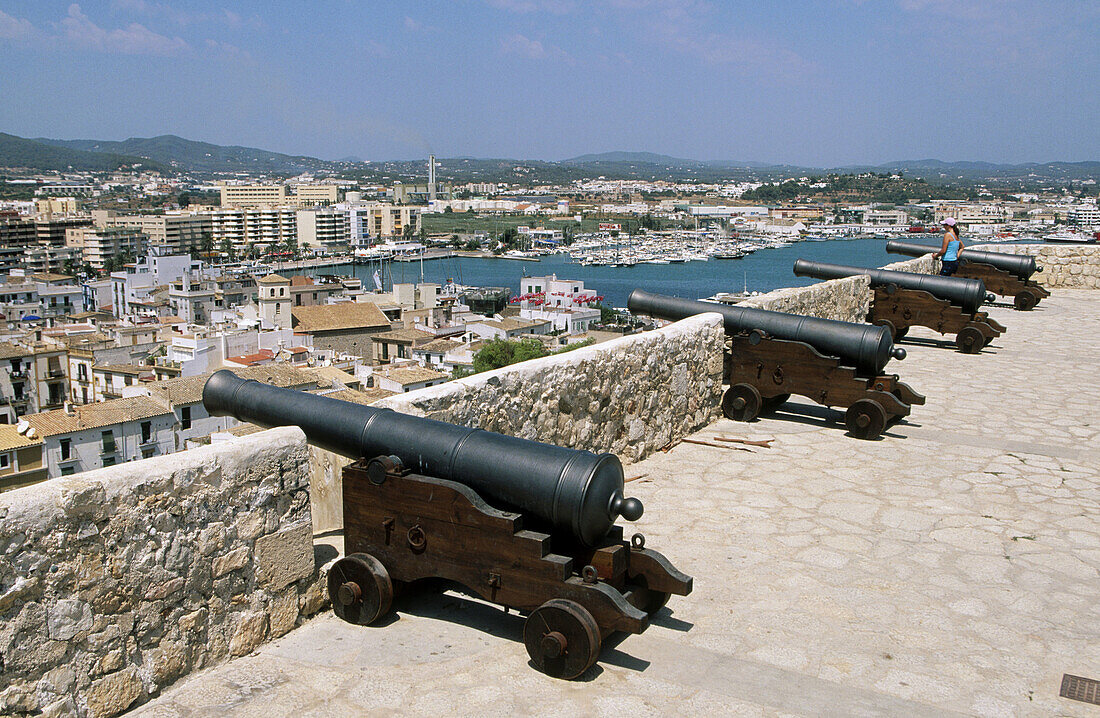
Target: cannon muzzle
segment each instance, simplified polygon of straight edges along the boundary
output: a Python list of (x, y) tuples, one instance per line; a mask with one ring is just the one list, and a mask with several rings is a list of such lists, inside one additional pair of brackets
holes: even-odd
[(798, 276), (804, 276), (822, 279), (833, 279), (864, 275), (869, 276), (872, 286), (884, 286), (892, 284), (900, 288), (925, 291), (940, 299), (946, 300), (961, 307), (969, 313), (977, 312), (988, 297), (982, 280), (867, 268), (816, 262), (800, 259), (794, 263), (794, 273)]
[(905, 351), (894, 347), (890, 331), (884, 327), (838, 321), (759, 309), (706, 302), (656, 294), (636, 289), (628, 297), (628, 308), (631, 312), (669, 320), (677, 320), (707, 312), (716, 312), (723, 316), (725, 331), (730, 334), (758, 330), (777, 338), (804, 342), (814, 347), (820, 352), (844, 359), (865, 374), (879, 374), (891, 358), (902, 359)]
[(230, 416), (267, 427), (294, 425), (302, 429), (311, 443), (352, 458), (393, 456), (413, 472), (466, 485), (486, 497), (527, 512), (587, 546), (595, 546), (606, 536), (619, 516), (632, 522), (642, 516), (643, 506), (637, 499), (625, 498), (623, 468), (616, 455), (571, 449), (395, 412), (390, 409), (361, 405), (242, 379), (225, 369), (212, 375), (203, 388), (203, 404), (212, 416)]

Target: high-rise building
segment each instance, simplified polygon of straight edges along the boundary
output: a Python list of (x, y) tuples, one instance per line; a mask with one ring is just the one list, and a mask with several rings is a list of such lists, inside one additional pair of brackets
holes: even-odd
[(221, 207), (252, 207), (285, 205), (288, 201), (285, 187), (279, 184), (261, 185), (237, 185), (221, 184)]
[(148, 236), (149, 246), (162, 248), (167, 254), (194, 253), (201, 251), (204, 241), (213, 239), (213, 226), (210, 214), (194, 213), (168, 213), (161, 215), (117, 215), (113, 211), (93, 211), (93, 220), (96, 226), (106, 228), (116, 227), (136, 230)]
[(124, 227), (82, 227), (68, 229), (66, 243), (68, 247), (80, 250), (82, 260), (98, 271), (103, 271), (108, 260), (115, 260), (127, 254), (134, 258), (145, 252), (149, 238), (140, 230)]
[(298, 241), (301, 246), (320, 247), (337, 250), (343, 250), (347, 248), (351, 238), (349, 231), (349, 220), (347, 211), (335, 208), (301, 210), (297, 211)]
[(295, 185), (295, 198), (296, 204), (300, 207), (325, 206), (335, 204), (338, 200), (338, 186), (321, 184), (313, 185), (303, 185)]
[(296, 211), (290, 207), (256, 207), (252, 208), (229, 208), (216, 211), (211, 214), (214, 248), (218, 250), (227, 238), (238, 250), (248, 246), (256, 245), (266, 248), (282, 243), (295, 242), (298, 236)]

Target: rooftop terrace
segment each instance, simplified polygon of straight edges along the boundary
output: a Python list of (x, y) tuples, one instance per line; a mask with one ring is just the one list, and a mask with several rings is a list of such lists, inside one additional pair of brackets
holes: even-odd
[[(369, 629), (344, 623), (328, 612), (247, 655), (191, 676), (131, 714), (163, 717), (402, 714), (671, 714), (852, 716), (857, 715), (1096, 715), (1096, 707), (1057, 697), (1063, 673), (1100, 678), (1100, 475), (1100, 382), (1095, 374), (1100, 347), (1100, 294), (1067, 288), (1025, 314), (997, 305), (990, 313), (1009, 330), (978, 356), (957, 353), (946, 339), (915, 327), (907, 359), (894, 369), (929, 401), (875, 442), (847, 437), (833, 412), (796, 398), (781, 413), (747, 425), (722, 419), (689, 437), (715, 446), (684, 442), (626, 468), (631, 489), (648, 507), (636, 530), (696, 582), (692, 595), (673, 598), (644, 634), (606, 640), (600, 662), (575, 683), (554, 680), (528, 667), (520, 616), (463, 596), (419, 591), (396, 601), (393, 618)], [(712, 441), (716, 437), (773, 440), (768, 448)]]

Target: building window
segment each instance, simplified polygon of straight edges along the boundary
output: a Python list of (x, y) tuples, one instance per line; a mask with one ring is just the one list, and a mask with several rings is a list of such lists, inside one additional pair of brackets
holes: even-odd
[(63, 476), (73, 475), (75, 472), (75, 467), (70, 465), (71, 466), (67, 466), (61, 467), (60, 471), (60, 475)]
[(103, 453), (114, 453), (116, 450), (115, 440), (113, 434), (113, 430), (109, 430), (101, 432), (102, 444), (102, 449)]
[(114, 456), (106, 456), (103, 458), (102, 465), (103, 467), (107, 467), (115, 465), (116, 461)]
[(62, 462), (71, 458), (71, 439), (60, 439), (60, 453)]
[(141, 431), (142, 443), (148, 443), (151, 439), (151, 422), (146, 421), (141, 423)]
[(191, 428), (191, 407), (182, 407), (181, 412), (181, 428), (186, 430)]
[(0, 469), (7, 468), (11, 466), (11, 453), (2, 453), (0, 456)]

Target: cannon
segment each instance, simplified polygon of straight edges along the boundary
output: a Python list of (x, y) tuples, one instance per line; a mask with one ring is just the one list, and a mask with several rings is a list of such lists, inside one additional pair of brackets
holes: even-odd
[[(1032, 274), (1043, 271), (1032, 256), (1001, 253), (967, 248), (959, 254), (959, 268), (954, 276), (981, 280), (989, 291), (1002, 296), (1012, 297), (1015, 309), (1025, 311), (1034, 308), (1042, 298), (1050, 297), (1050, 292), (1031, 279)], [(892, 240), (885, 243), (887, 252), (917, 257), (936, 252), (939, 248), (921, 244)]]
[(650, 616), (664, 606), (671, 594), (688, 595), (693, 579), (675, 569), (663, 555), (645, 547), (644, 536), (635, 533), (628, 541), (615, 519), (638, 520), (644, 510), (639, 500), (624, 497), (623, 468), (616, 456), (556, 446), (244, 380), (223, 369), (206, 380), (202, 403), (212, 416), (230, 416), (267, 427), (293, 425), (301, 427), (310, 443), (354, 459), (342, 472), (345, 555), (328, 572), (328, 590), (336, 615), (360, 626), (376, 622), (390, 611), (395, 591), (423, 578), (452, 581), (485, 600), (527, 613), (523, 639), (534, 666), (548, 675), (569, 679), (579, 676), (597, 660), (603, 640), (616, 631), (639, 633), (647, 628)]
[(723, 415), (733, 420), (750, 421), (765, 412), (771, 412), (782, 406), (792, 394), (803, 396), (825, 406), (846, 408), (844, 423), (853, 436), (864, 439), (878, 438), (889, 423), (909, 415), (912, 405), (924, 405), (925, 399), (896, 376), (882, 373), (890, 359), (903, 359), (906, 351), (896, 346), (886, 328), (655, 294), (638, 289), (628, 297), (628, 309), (633, 313), (674, 321), (702, 313), (715, 312), (722, 315), (727, 337), (724, 372), (729, 387), (722, 398)]
[(954, 333), (956, 346), (964, 353), (977, 353), (993, 339), (1004, 332), (1005, 328), (979, 309), (985, 301), (992, 301), (992, 295), (986, 293), (984, 285), (980, 280), (839, 265), (798, 259), (793, 266), (795, 275), (824, 279), (833, 279), (864, 275), (869, 276), (873, 292), (868, 321), (873, 324), (886, 327), (897, 341), (903, 338), (911, 326), (925, 326), (946, 335)]

